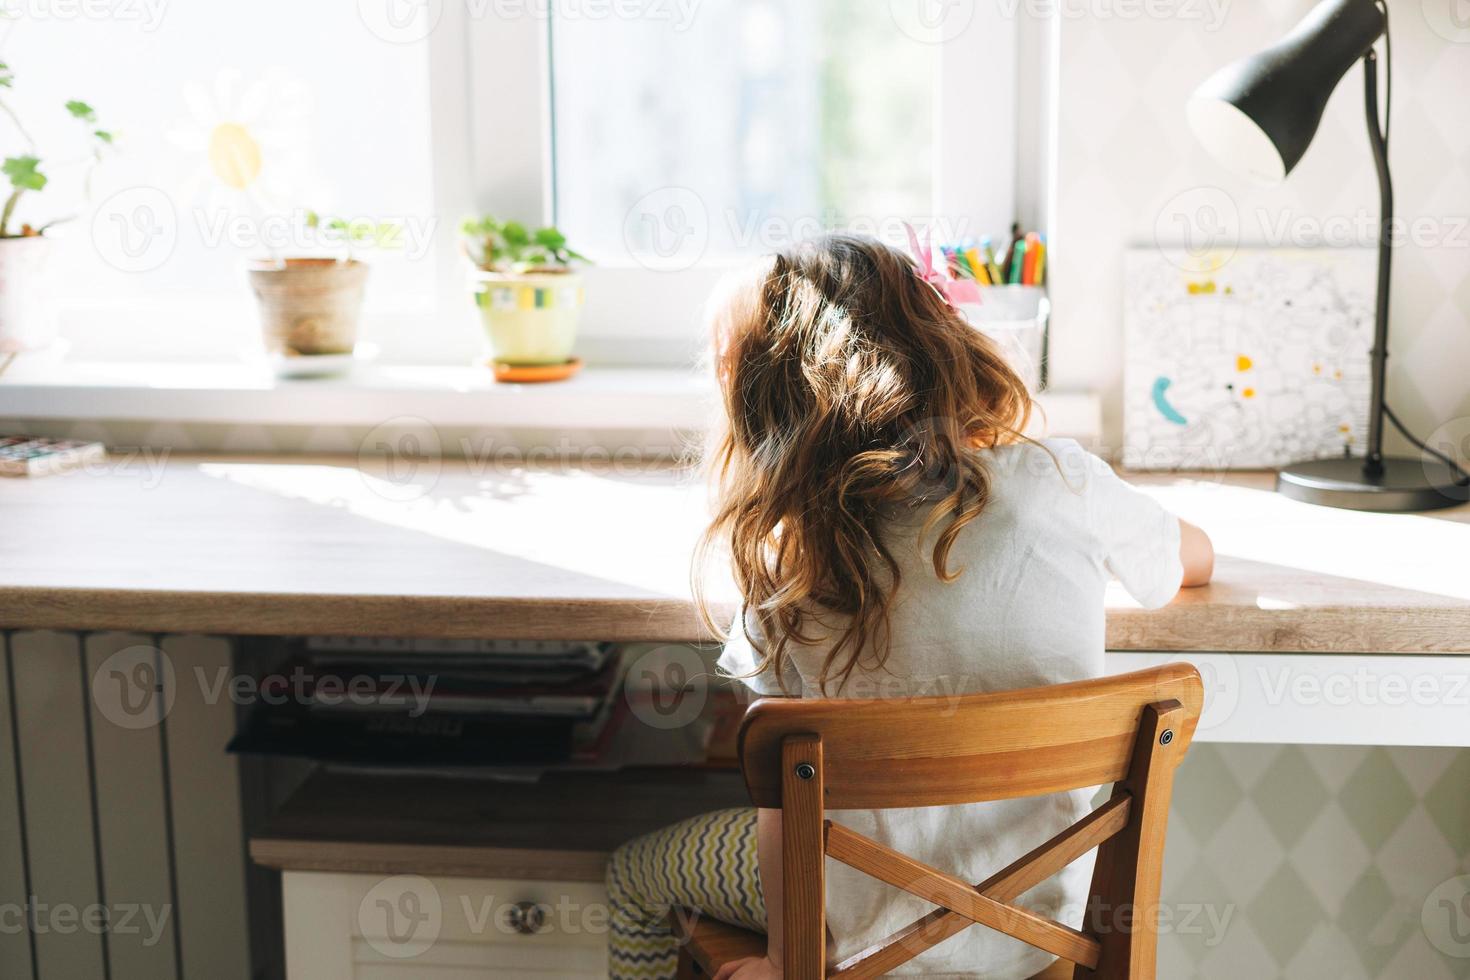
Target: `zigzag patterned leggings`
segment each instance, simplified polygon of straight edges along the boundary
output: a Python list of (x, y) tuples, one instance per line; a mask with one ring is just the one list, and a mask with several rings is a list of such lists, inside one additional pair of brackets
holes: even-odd
[(719, 811), (690, 819), (639, 838), (619, 848), (610, 858), (606, 879), (611, 911), (609, 977), (613, 980), (674, 980), (678, 948), (665, 921), (671, 907), (682, 907), (749, 929), (765, 932), (765, 905), (759, 883), (755, 808), (742, 808)]

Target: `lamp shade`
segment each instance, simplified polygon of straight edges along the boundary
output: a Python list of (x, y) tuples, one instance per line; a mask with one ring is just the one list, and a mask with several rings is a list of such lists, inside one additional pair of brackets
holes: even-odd
[(1199, 86), (1187, 104), (1188, 125), (1207, 150), (1226, 167), (1266, 182), (1278, 182), (1293, 170), (1310, 144), (1330, 96), (1347, 70), (1367, 53), (1385, 29), (1385, 15), (1376, 0), (1323, 0), (1278, 43), (1222, 68)]

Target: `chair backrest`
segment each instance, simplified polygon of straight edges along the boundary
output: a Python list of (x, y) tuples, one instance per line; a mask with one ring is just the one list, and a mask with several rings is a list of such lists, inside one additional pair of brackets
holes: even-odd
[[(1180, 663), (1125, 675), (1047, 687), (952, 698), (849, 700), (762, 699), (750, 707), (740, 733), (741, 768), (755, 806), (783, 810), (784, 972), (788, 980), (877, 977), (977, 922), (1076, 963), (1075, 978), (1153, 980), (1156, 954), (1158, 898), (1166, 824), (1174, 771), (1190, 744), (1202, 709), (1203, 687), (1194, 666)], [(1113, 783), (1112, 798), (1078, 823), (975, 886), (824, 819), (824, 809), (875, 809), (958, 804), (1038, 795)], [(824, 858), (829, 856), (939, 906), (936, 911), (829, 970), (826, 963)], [(1099, 848), (1084, 931), (1078, 931), (1012, 904), (1018, 896), (1095, 847)]]

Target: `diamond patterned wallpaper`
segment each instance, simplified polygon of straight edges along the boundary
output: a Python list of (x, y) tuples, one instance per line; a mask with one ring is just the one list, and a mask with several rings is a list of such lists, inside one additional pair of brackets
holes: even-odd
[(1470, 812), (1470, 752), (1455, 749), (1195, 744), (1178, 774), (1166, 856), (1164, 900), (1175, 927), (1160, 941), (1159, 977), (1169, 980), (1350, 980), (1446, 980), (1470, 977)]

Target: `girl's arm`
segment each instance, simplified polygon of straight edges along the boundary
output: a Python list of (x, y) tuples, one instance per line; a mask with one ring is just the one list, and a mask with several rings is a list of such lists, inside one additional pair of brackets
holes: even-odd
[(1205, 585), (1211, 580), (1214, 563), (1214, 549), (1208, 536), (1201, 528), (1180, 519), (1180, 555), (1184, 570), (1182, 587), (1195, 587)]

